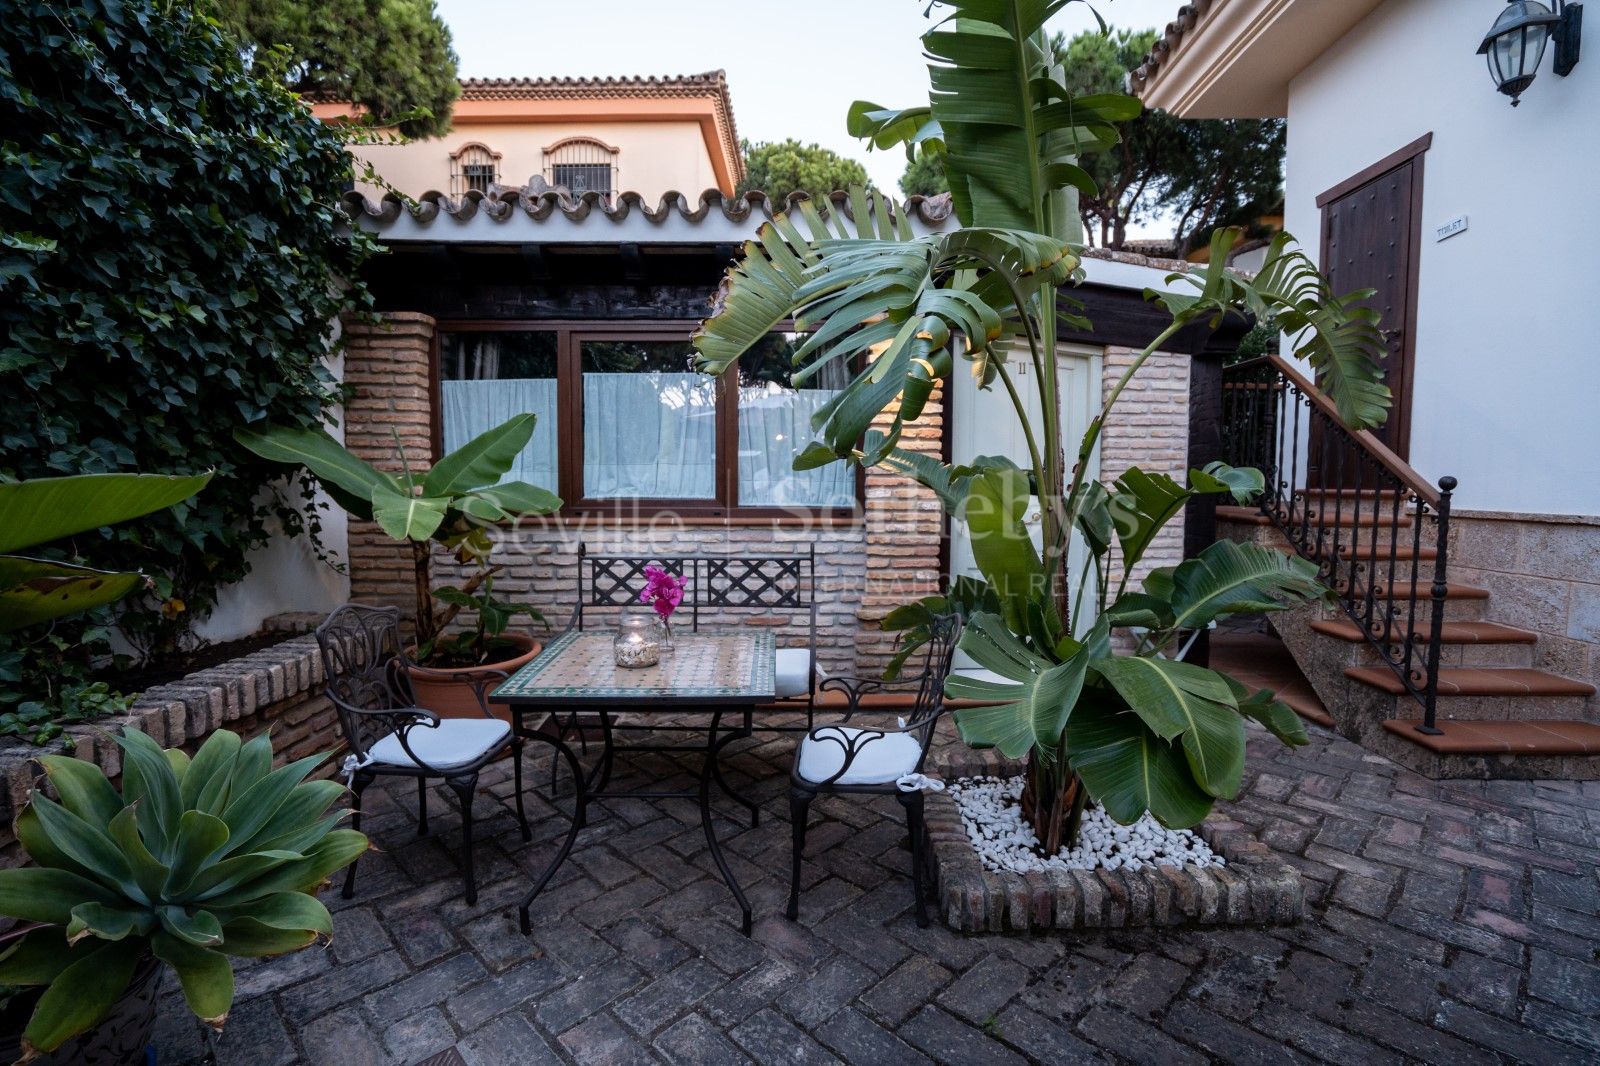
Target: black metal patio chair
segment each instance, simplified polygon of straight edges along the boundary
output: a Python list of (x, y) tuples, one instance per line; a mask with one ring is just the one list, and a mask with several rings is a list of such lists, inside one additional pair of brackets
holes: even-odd
[(889, 709), (863, 707), (863, 697), (883, 691), (890, 684), (881, 680), (836, 676), (823, 680), (821, 690), (842, 692), (847, 702), (841, 722), (811, 729), (797, 747), (789, 794), (793, 855), (787, 917), (798, 918), (800, 884), (810, 803), (819, 795), (894, 796), (906, 810), (912, 857), (913, 890), (919, 926), (927, 927), (928, 851), (923, 814), (925, 797), (914, 775), (920, 775), (939, 719), (945, 710), (943, 690), (963, 624), (960, 615), (937, 616), (930, 625), (925, 667), (917, 679), (912, 711), (893, 724), (863, 727), (849, 724), (857, 715), (894, 713)]
[[(462, 812), (462, 856), (468, 905), (476, 904), (477, 892), (473, 854), (473, 802), (480, 770), (510, 748), (512, 754), (516, 813), (524, 840), (532, 840), (522, 796), (522, 742), (506, 722), (494, 717), (487, 707), (486, 692), (509, 676), (503, 671), (484, 668), (465, 677), (473, 687), (483, 718), (444, 718), (415, 704), (410, 676), (462, 679), (461, 673), (442, 674), (407, 661), (400, 641), (398, 608), (348, 604), (335, 610), (315, 631), (324, 668), (327, 696), (335, 707), (349, 751), (346, 763), (352, 793), (353, 827), (360, 829), (362, 793), (379, 776), (401, 776), (417, 778), (419, 837), (428, 833), (427, 797), (429, 780), (441, 779), (456, 793)], [(341, 894), (347, 899), (353, 896), (357, 863), (351, 862)]]

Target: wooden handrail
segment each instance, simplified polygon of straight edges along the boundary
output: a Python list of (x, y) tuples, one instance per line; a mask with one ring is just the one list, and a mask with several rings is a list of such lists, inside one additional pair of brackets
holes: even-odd
[(1230, 370), (1239, 371), (1259, 362), (1266, 362), (1298, 388), (1316, 408), (1346, 430), (1359, 446), (1426, 504), (1437, 510), (1440, 502), (1439, 489), (1431, 485), (1406, 462), (1397, 455), (1381, 440), (1368, 430), (1351, 430), (1345, 426), (1336, 406), (1317, 386), (1301, 374), (1292, 364), (1276, 353), (1269, 353), (1261, 358), (1232, 366)]

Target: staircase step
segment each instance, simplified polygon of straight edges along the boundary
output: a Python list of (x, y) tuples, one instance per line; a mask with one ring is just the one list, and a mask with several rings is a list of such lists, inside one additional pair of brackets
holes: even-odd
[(1377, 490), (1364, 488), (1358, 491), (1354, 489), (1319, 488), (1299, 490), (1295, 495), (1315, 499), (1332, 499), (1339, 498), (1347, 501), (1359, 498), (1365, 502), (1380, 500), (1391, 504), (1396, 498), (1405, 499), (1409, 494), (1398, 490), (1388, 489)]
[(1392, 555), (1390, 546), (1386, 544), (1375, 545), (1369, 542), (1365, 542), (1358, 544), (1341, 544), (1337, 552), (1341, 559), (1353, 559), (1370, 562), (1387, 563), (1391, 558), (1397, 563), (1436, 559), (1438, 555), (1437, 549), (1430, 547), (1413, 548), (1412, 544), (1397, 544), (1393, 546)]
[(1409, 528), (1414, 521), (1408, 514), (1402, 513), (1397, 516), (1386, 513), (1376, 514), (1347, 507), (1338, 508), (1324, 502), (1318, 510), (1313, 510), (1306, 524), (1311, 528), (1324, 527), (1350, 528), (1354, 527)]
[[(1479, 621), (1465, 622), (1446, 621), (1441, 629), (1441, 642), (1446, 644), (1534, 644), (1539, 637), (1534, 632), (1496, 623)], [(1360, 627), (1347, 620), (1328, 619), (1309, 622), (1310, 628), (1329, 637), (1354, 643), (1364, 642), (1366, 638)], [(1426, 643), (1431, 633), (1431, 625), (1418, 624), (1417, 631), (1419, 641)]]
[[(1445, 600), (1486, 600), (1491, 595), (1487, 589), (1469, 585), (1446, 582)], [(1420, 601), (1432, 601), (1432, 583), (1418, 580), (1414, 598)], [(1411, 599), (1411, 586), (1408, 580), (1396, 590), (1395, 600)], [(1380, 583), (1377, 594), (1378, 598), (1382, 598), (1383, 587)]]
[(1220, 505), (1215, 508), (1216, 520), (1242, 524), (1268, 526), (1272, 525), (1272, 520), (1255, 507), (1227, 505)]
[[(1595, 687), (1586, 683), (1535, 669), (1520, 668), (1440, 668), (1437, 694), (1440, 698), (1484, 696), (1491, 697), (1587, 697), (1595, 694)], [(1353, 667), (1344, 670), (1345, 677), (1395, 695), (1403, 695), (1407, 690), (1394, 672), (1386, 667)]]
[(1413, 720), (1387, 720), (1382, 724), (1388, 732), (1440, 755), (1472, 755), (1509, 754), (1561, 756), (1568, 755), (1600, 754), (1600, 724), (1580, 721), (1515, 720), (1438, 721), (1439, 735), (1424, 734), (1417, 730), (1418, 722)]

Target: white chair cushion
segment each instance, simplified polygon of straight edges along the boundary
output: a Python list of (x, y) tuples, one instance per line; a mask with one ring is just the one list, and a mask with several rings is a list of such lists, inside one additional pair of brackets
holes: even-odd
[(811, 691), (811, 655), (808, 648), (781, 648), (776, 650), (775, 695), (780, 698), (805, 696)]
[[(437, 725), (419, 724), (407, 732), (407, 743), (418, 758), (432, 770), (448, 770), (469, 764), (482, 757), (504, 740), (510, 732), (509, 724), (498, 719), (478, 718), (442, 719)], [(417, 765), (401, 744), (398, 734), (389, 734), (368, 748), (369, 762), (408, 767)]]
[[(891, 783), (914, 771), (921, 754), (921, 744), (914, 734), (902, 732), (886, 732), (861, 744), (847, 772), (833, 783), (847, 785)], [(801, 740), (798, 758), (798, 775), (807, 781), (824, 782), (838, 772), (844, 760), (845, 748), (834, 739), (814, 739), (809, 734)], [(842, 734), (853, 741), (864, 730), (848, 726), (826, 726), (824, 736)]]

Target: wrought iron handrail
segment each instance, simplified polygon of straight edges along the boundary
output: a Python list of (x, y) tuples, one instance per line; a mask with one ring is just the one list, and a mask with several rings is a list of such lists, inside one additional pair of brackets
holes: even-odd
[[(1317, 564), (1322, 580), (1333, 590), (1342, 609), (1424, 712), (1418, 731), (1436, 735), (1436, 705), (1448, 582), (1448, 536), (1453, 477), (1442, 477), (1436, 490), (1371, 432), (1347, 430), (1331, 400), (1282, 357), (1268, 354), (1223, 369), (1222, 438), (1226, 463), (1262, 469), (1267, 484), (1258, 507), (1299, 554)], [(1432, 583), (1419, 582), (1421, 565), (1430, 554), (1433, 561)]]

